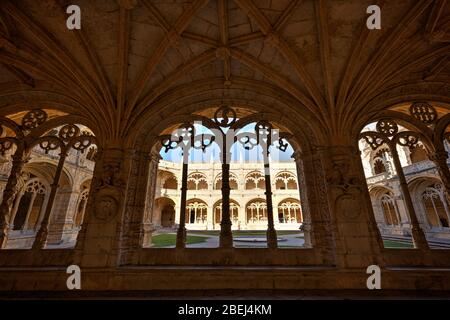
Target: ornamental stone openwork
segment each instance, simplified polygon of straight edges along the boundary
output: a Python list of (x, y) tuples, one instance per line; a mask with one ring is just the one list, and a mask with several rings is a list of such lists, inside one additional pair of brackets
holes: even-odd
[(435, 123), (438, 117), (437, 111), (434, 107), (427, 103), (422, 102), (419, 102), (412, 104), (410, 108), (410, 112), (413, 117), (418, 120), (425, 124), (429, 125)]
[[(78, 1), (52, 0), (0, 0), (0, 298), (12, 291), (52, 291), (79, 290), (137, 294), (145, 295), (150, 290), (189, 292), (193, 290), (250, 290), (298, 292), (302, 290), (352, 290), (381, 289), (410, 291), (428, 289), (450, 294), (450, 0), (104, 0)], [(66, 272), (73, 272), (73, 283), (66, 283)]]
[(53, 177), (45, 211), (40, 223), (40, 227), (36, 235), (33, 245), (34, 249), (43, 248), (46, 244), (50, 217), (57, 193), (60, 180), (63, 173), (64, 164), (71, 149), (78, 151), (83, 153), (96, 143), (96, 139), (93, 134), (88, 131), (82, 129), (76, 124), (60, 122), (54, 119), (50, 120), (48, 114), (43, 109), (34, 109), (27, 112), (17, 121), (4, 117), (0, 117), (0, 154), (4, 155), (8, 152), (12, 152), (12, 165), (9, 178), (5, 188), (2, 201), (0, 205), (0, 248), (6, 244), (11, 221), (10, 216), (14, 199), (17, 193), (18, 182), (24, 166), (29, 160), (31, 151), (36, 148), (40, 148), (46, 154), (51, 154), (56, 157), (59, 157), (57, 166)]
[[(184, 248), (186, 241), (186, 220), (185, 216), (187, 193), (189, 153), (191, 149), (198, 149), (204, 151), (214, 144), (219, 147), (222, 166), (221, 179), (222, 200), (221, 205), (221, 220), (220, 247), (229, 248), (233, 246), (233, 239), (231, 230), (232, 222), (230, 211), (230, 174), (231, 148), (236, 143), (240, 144), (246, 150), (252, 150), (258, 146), (262, 149), (264, 168), (264, 175), (268, 225), (267, 234), (268, 248), (277, 248), (277, 237), (274, 224), (269, 157), (270, 149), (273, 145), (277, 151), (283, 152), (287, 151), (288, 143), (285, 137), (290, 136), (274, 128), (270, 122), (263, 120), (257, 121), (252, 131), (242, 129), (252, 123), (248, 118), (238, 118), (235, 110), (228, 106), (222, 106), (215, 111), (213, 119), (205, 118), (194, 123), (184, 123), (170, 135), (165, 135), (160, 137), (162, 149), (167, 152), (181, 147), (183, 158), (181, 193), (180, 220), (177, 235), (177, 248)], [(198, 132), (197, 128), (206, 128), (208, 133)]]

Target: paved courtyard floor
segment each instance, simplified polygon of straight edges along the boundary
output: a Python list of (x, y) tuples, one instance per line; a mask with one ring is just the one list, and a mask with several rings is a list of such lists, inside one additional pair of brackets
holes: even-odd
[[(265, 231), (257, 231), (241, 232), (243, 231), (233, 232), (233, 237), (234, 239), (233, 246), (237, 248), (267, 248), (266, 236)], [(219, 232), (203, 231), (199, 231), (187, 230), (187, 248), (215, 248), (219, 247)], [(299, 231), (283, 231), (278, 234), (278, 248), (296, 248), (304, 246), (304, 233)], [(157, 247), (171, 248), (175, 248), (175, 241), (176, 233), (172, 231), (158, 232), (158, 234), (171, 235), (173, 236), (173, 243), (167, 243), (161, 247), (156, 240), (154, 243)], [(190, 237), (195, 238), (200, 237), (205, 239), (201, 242), (190, 243)]]
[[(234, 238), (244, 239), (248, 239), (248, 241), (233, 241), (234, 247), (241, 248), (249, 247), (252, 248), (267, 248), (267, 242), (253, 241), (251, 240), (266, 240), (266, 235), (244, 235), (240, 234)], [(304, 234), (299, 232), (296, 234), (290, 234), (282, 235), (278, 236), (278, 245), (280, 248), (287, 247), (302, 247), (304, 244)], [(206, 241), (207, 242), (191, 244), (187, 245), (188, 248), (213, 248), (219, 246), (219, 236), (212, 236), (210, 235)], [(191, 235), (201, 236), (201, 233), (193, 232), (187, 232)]]

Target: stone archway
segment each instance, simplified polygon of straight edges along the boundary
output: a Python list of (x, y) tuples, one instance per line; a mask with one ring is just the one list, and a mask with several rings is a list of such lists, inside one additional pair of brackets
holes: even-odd
[(175, 210), (173, 206), (169, 204), (168, 204), (164, 206), (161, 212), (161, 226), (164, 227), (172, 227), (174, 226), (175, 214)]
[(152, 220), (155, 228), (170, 228), (174, 226), (175, 222), (175, 202), (171, 199), (167, 197), (162, 197), (155, 200), (155, 203), (153, 211), (153, 215)]

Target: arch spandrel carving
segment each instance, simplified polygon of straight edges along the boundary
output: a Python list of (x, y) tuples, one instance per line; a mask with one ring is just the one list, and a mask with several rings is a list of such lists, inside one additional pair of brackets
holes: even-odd
[(331, 191), (332, 200), (335, 208), (334, 212), (341, 215), (345, 220), (354, 220), (360, 218), (362, 211), (362, 205), (363, 201), (362, 192), (362, 182), (359, 176), (355, 174), (355, 156), (352, 156), (352, 149), (348, 148), (344, 148), (340, 150), (336, 150), (334, 154), (330, 155), (331, 159), (327, 173), (327, 182)]

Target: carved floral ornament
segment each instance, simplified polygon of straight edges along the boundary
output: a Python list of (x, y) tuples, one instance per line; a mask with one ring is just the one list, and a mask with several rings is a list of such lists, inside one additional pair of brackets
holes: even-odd
[(429, 104), (424, 102), (415, 102), (417, 103), (413, 103), (410, 107), (410, 112), (411, 116), (418, 120), (427, 125), (434, 124), (438, 118), (438, 114), (435, 108)]
[(360, 134), (360, 139), (364, 139), (366, 143), (370, 146), (372, 150), (376, 150), (384, 144), (389, 145), (392, 149), (397, 144), (408, 147), (411, 149), (415, 148), (418, 144), (420, 140), (420, 134), (410, 131), (400, 131), (397, 124), (394, 120), (390, 119), (383, 119), (378, 121), (376, 125), (376, 131), (365, 131)]
[[(185, 153), (191, 148), (204, 150), (213, 144), (213, 142), (217, 143), (224, 154), (229, 152), (232, 142), (239, 142), (246, 150), (250, 150), (259, 145), (268, 152), (268, 148), (273, 145), (273, 141), (276, 141), (275, 147), (284, 153), (289, 145), (287, 141), (290, 135), (286, 133), (278, 132), (268, 121), (262, 120), (257, 122), (254, 128), (254, 132), (240, 132), (241, 129), (252, 122), (245, 118), (239, 119), (236, 112), (233, 108), (227, 106), (223, 106), (217, 109), (212, 120), (205, 118), (201, 125), (210, 130), (212, 133), (205, 133), (197, 134), (196, 130), (193, 124), (187, 123), (182, 125), (170, 135), (165, 135), (160, 137), (161, 144), (163, 149), (166, 153), (176, 148), (181, 147)], [(223, 146), (225, 140), (228, 146)]]
[[(4, 156), (6, 152), (10, 151), (15, 145), (24, 151), (28, 151), (37, 145), (47, 153), (59, 148), (63, 152), (67, 152), (72, 148), (83, 153), (87, 149), (94, 144), (96, 144), (96, 139), (89, 131), (82, 131), (76, 124), (65, 124), (57, 131), (53, 130), (48, 132), (42, 136), (39, 135), (41, 127), (48, 119), (48, 114), (43, 110), (37, 108), (26, 113), (21, 120), (20, 125), (8, 118), (0, 117), (0, 124), (0, 153)], [(5, 129), (5, 128), (12, 132), (11, 136)]]

